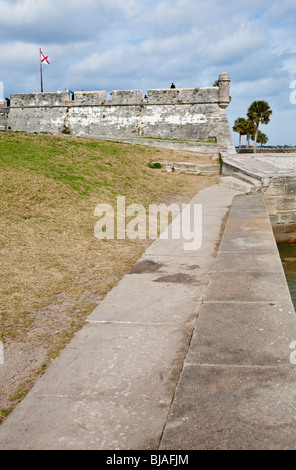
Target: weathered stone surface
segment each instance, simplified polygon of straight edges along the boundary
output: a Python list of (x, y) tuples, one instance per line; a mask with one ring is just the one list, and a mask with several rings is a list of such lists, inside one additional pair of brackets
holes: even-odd
[(219, 250), (216, 260), (215, 269), (218, 272), (237, 272), (238, 266), (239, 266), (242, 272), (260, 272), (264, 271), (273, 273), (277, 272), (282, 273), (283, 269), (281, 261), (276, 250), (273, 250), (268, 252), (262, 251), (263, 252), (253, 251), (232, 251), (230, 256), (228, 251), (223, 252)]
[(236, 303), (224, 302), (206, 302), (202, 305), (187, 359), (188, 364), (212, 364), (221, 365), (228, 364), (241, 365), (276, 366), (280, 365), (289, 366), (289, 358), (291, 351), (288, 347), (295, 338), (295, 313), (290, 302), (266, 302), (259, 306), (255, 303), (249, 302), (244, 303), (237, 301)]
[[(74, 96), (66, 92), (56, 93), (11, 94), (11, 106), (7, 125), (13, 130), (28, 132), (68, 133), (73, 135), (113, 139), (117, 138), (142, 136), (166, 139), (198, 140), (205, 141), (216, 139), (216, 148), (235, 152), (233, 141), (225, 109), (227, 90), (229, 104), (229, 89), (227, 85), (220, 97), (218, 87), (211, 87), (188, 89), (174, 89), (148, 90), (148, 98), (142, 98), (142, 90), (116, 90), (111, 93), (111, 98), (107, 99), (105, 91), (92, 92), (75, 92)], [(221, 87), (225, 83), (229, 84), (229, 78), (222, 76)], [(207, 153), (213, 153), (211, 149), (204, 147)]]
[[(126, 323), (121, 323), (88, 325), (78, 333), (73, 341), (63, 354), (39, 381), (34, 388), (18, 408), (0, 428), (1, 449), (84, 449), (141, 449), (152, 446), (157, 447), (169, 408), (176, 382), (190, 338), (190, 331), (173, 325)], [(179, 353), (171, 355), (171, 351), (175, 351), (175, 340), (179, 343)]]
[(230, 99), (229, 95), (230, 89), (230, 78), (229, 74), (224, 72), (220, 74), (218, 82), (219, 82), (218, 94), (219, 98), (219, 103), (220, 107), (225, 108), (228, 106)]
[(5, 106), (0, 106), (0, 131), (2, 131), (6, 130), (7, 126), (8, 115), (9, 109), (4, 107)]
[(296, 420), (295, 421), (296, 384), (295, 369), (275, 367), (245, 366), (235, 367), (231, 365), (186, 365), (182, 373), (183, 378), (178, 387), (174, 405), (159, 448), (164, 450), (295, 450)]
[(228, 187), (236, 190), (246, 194), (251, 194), (256, 192), (257, 190), (255, 186), (247, 182), (232, 176), (222, 176), (220, 179), (219, 184), (222, 186)]
[[(199, 164), (187, 162), (161, 162), (162, 166), (169, 172), (173, 171), (187, 173), (191, 174), (212, 175), (219, 175), (220, 171), (220, 164)], [(235, 187), (231, 189), (236, 189)]]
[(283, 301), (289, 297), (289, 291), (284, 274), (282, 273), (268, 273), (255, 271), (257, 272), (243, 272), (239, 275), (235, 272), (225, 272), (222, 277), (220, 273), (214, 272), (211, 277), (211, 281), (207, 290), (207, 293), (213, 301), (223, 302), (227, 301), (232, 302), (246, 301), (251, 302), (276, 302)]

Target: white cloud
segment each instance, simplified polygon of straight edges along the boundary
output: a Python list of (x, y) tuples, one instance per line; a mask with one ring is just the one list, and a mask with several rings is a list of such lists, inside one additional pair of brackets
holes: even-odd
[(287, 71), (292, 78), (293, 76), (296, 80), (296, 57), (291, 57), (289, 58), (284, 60), (283, 63), (282, 69), (283, 71)]

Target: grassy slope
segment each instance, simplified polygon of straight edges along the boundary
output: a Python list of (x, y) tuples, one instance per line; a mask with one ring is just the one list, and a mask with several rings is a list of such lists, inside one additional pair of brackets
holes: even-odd
[[(95, 238), (93, 232), (95, 223), (94, 210), (98, 202), (110, 203), (115, 207), (117, 195), (125, 195), (127, 205), (133, 202), (141, 203), (147, 207), (151, 203), (173, 200), (182, 194), (182, 202), (186, 201), (204, 187), (215, 182), (216, 178), (177, 174), (149, 168), (147, 163), (160, 159), (171, 160), (177, 156), (174, 151), (127, 144), (68, 137), (14, 133), (0, 133), (0, 257), (1, 261), (0, 306), (0, 338), (11, 351), (21, 344), (26, 357), (29, 347), (32, 366), (26, 374), (32, 376), (51, 358), (56, 356), (83, 323), (86, 317), (114, 284), (123, 276), (140, 256), (150, 242), (138, 240), (116, 240), (100, 241)], [(1, 384), (3, 396), (13, 395), (12, 406), (22, 395), (22, 388), (28, 377), (21, 374), (11, 387)], [(7, 408), (6, 402), (0, 401), (0, 408)]]

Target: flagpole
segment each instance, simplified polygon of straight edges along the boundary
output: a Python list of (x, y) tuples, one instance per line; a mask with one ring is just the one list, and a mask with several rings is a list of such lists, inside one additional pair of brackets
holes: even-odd
[(41, 47), (40, 50), (40, 73), (41, 89), (41, 93), (43, 93), (43, 84), (42, 69), (41, 54)]

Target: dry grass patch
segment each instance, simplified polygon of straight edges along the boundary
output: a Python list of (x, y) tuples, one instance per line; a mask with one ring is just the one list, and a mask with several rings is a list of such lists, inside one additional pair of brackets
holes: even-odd
[(77, 331), (84, 323), (86, 318), (105, 295), (132, 266), (150, 244), (150, 240), (115, 240), (99, 241), (94, 236), (94, 209), (99, 202), (110, 203), (115, 209), (117, 195), (125, 195), (127, 204), (137, 202), (148, 208), (150, 203), (169, 202), (186, 202), (201, 189), (216, 182), (218, 178), (178, 174), (148, 168), (149, 162), (172, 157), (174, 151), (127, 144), (68, 137), (13, 133), (0, 133), (0, 221), (1, 225), (0, 240), (1, 273), (0, 338), (4, 345), (4, 365), (0, 365), (0, 420), (5, 418), (33, 385), (51, 359), (56, 357)]

